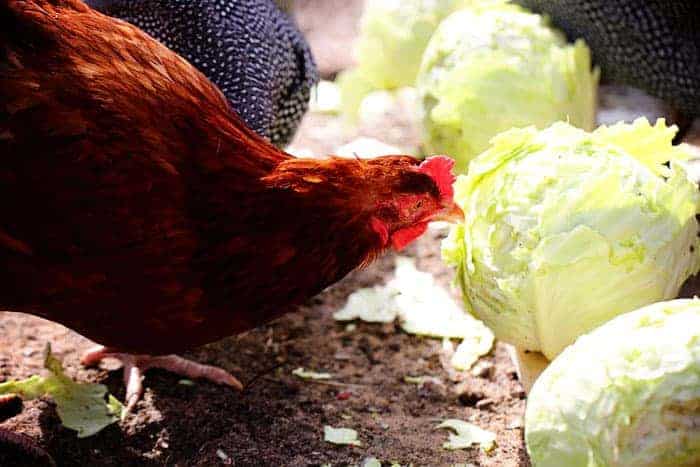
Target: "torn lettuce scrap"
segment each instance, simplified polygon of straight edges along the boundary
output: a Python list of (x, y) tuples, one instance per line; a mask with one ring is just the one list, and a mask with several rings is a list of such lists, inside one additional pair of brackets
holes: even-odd
[(402, 329), (411, 334), (442, 338), (463, 339), (452, 359), (453, 366), (460, 370), (467, 370), (483, 355), (487, 354), (493, 346), (494, 336), (489, 328), (469, 314), (464, 312), (460, 306), (455, 303), (448, 291), (436, 282), (432, 274), (420, 271), (416, 268), (414, 260), (404, 257), (397, 257), (395, 276), (387, 285), (360, 289), (350, 295), (345, 306), (333, 315), (335, 319), (341, 321), (359, 319), (368, 322), (392, 322), (398, 317)]
[(292, 374), (302, 379), (320, 380), (329, 379), (333, 377), (331, 373), (322, 373), (311, 371), (305, 370), (302, 366), (292, 371)]
[(478, 444), (484, 452), (490, 452), (495, 446), (496, 435), (492, 432), (483, 429), (473, 424), (457, 419), (448, 419), (439, 424), (436, 429), (450, 429), (456, 432), (450, 434), (448, 441), (443, 444), (443, 448), (451, 450), (465, 449)]
[(76, 431), (78, 438), (88, 437), (97, 433), (107, 426), (120, 420), (124, 412), (124, 407), (117, 399), (107, 392), (106, 386), (94, 383), (77, 383), (65, 375), (62, 364), (51, 352), (51, 347), (47, 344), (44, 366), (50, 373), (46, 376), (35, 375), (23, 380), (14, 380), (0, 383), (0, 394), (16, 394), (26, 401), (50, 395), (56, 404), (56, 410), (64, 426)]
[(330, 426), (324, 426), (324, 441), (334, 444), (360, 446), (362, 445), (358, 438), (358, 434), (355, 430), (347, 428), (334, 428)]

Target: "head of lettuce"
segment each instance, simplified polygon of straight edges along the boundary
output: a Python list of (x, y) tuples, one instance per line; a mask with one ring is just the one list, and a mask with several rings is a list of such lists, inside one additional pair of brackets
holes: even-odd
[(557, 121), (566, 121), (580, 128), (592, 130), (594, 126), (598, 73), (591, 69), (590, 50), (581, 40), (569, 45), (562, 34), (550, 27), (546, 18), (505, 2), (475, 2), (470, 6), (452, 14), (443, 21), (432, 36), (423, 56), (417, 82), (422, 108), (426, 152), (448, 154), (455, 158), (458, 171), (464, 172), (472, 158), (487, 148), (490, 138), (510, 128), (533, 125), (541, 129)]
[(619, 316), (579, 339), (562, 353), (540, 376), (528, 397), (525, 425), (525, 438), (533, 467), (590, 467), (594, 466), (675, 467), (700, 465), (700, 323), (700, 299), (661, 302)]
[(423, 52), (431, 36), (442, 20), (451, 13), (474, 2), (474, 0), (374, 0), (366, 2), (360, 24), (360, 32), (356, 45), (357, 62), (363, 73), (363, 77), (377, 89), (393, 89), (414, 84)]
[(396, 90), (403, 87), (414, 86), (424, 51), (433, 33), (443, 19), (461, 8), (477, 3), (503, 2), (506, 0), (366, 0), (360, 24), (359, 36), (355, 44), (356, 67), (341, 72), (337, 81), (340, 87), (343, 114), (352, 121), (356, 119), (364, 97), (376, 90)]
[(493, 329), (495, 336), (524, 350), (539, 351), (551, 360), (578, 337), (615, 316), (654, 302), (675, 297), (684, 281), (700, 269), (700, 246), (696, 216), (700, 208), (698, 186), (689, 180), (681, 162), (689, 157), (686, 146), (672, 146), (675, 127), (667, 127), (661, 119), (653, 126), (643, 118), (633, 123), (602, 127), (590, 133), (559, 122), (540, 132), (533, 127), (510, 130), (493, 138), (490, 148), (472, 161), (468, 175), (457, 178), (454, 197), (465, 213), (464, 223), (456, 226), (443, 244), (443, 259), (456, 268), (466, 307)]

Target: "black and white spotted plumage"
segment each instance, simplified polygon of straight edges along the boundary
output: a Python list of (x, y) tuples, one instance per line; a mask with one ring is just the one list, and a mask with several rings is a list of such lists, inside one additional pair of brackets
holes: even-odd
[(250, 127), (279, 146), (287, 144), (292, 138), (308, 105), (311, 89), (318, 80), (318, 73), (308, 45), (292, 19), (280, 10), (272, 0), (86, 0), (89, 5), (105, 14), (125, 20), (140, 28), (189, 61), (221, 89), (233, 107)]
[(700, 3), (696, 0), (514, 0), (519, 4), (536, 12), (548, 14), (555, 25), (564, 31), (570, 39), (583, 37), (591, 48), (595, 62), (601, 67), (604, 79), (622, 84), (635, 86), (669, 102), (687, 116), (700, 116)]

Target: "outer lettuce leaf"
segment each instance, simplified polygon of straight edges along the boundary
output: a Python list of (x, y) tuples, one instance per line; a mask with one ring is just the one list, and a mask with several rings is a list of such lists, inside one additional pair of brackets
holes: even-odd
[(535, 383), (528, 397), (525, 431), (527, 447), (534, 467), (657, 466), (683, 466), (700, 465), (700, 324), (700, 301), (696, 299), (662, 302), (619, 316), (579, 339), (552, 362)]
[(631, 124), (619, 123), (608, 127), (602, 126), (595, 131), (596, 139), (621, 148), (638, 159), (658, 175), (667, 175), (666, 167), (661, 164), (669, 161), (687, 161), (691, 156), (690, 148), (685, 144), (673, 146), (672, 142), (678, 130), (675, 125), (667, 126), (664, 119), (659, 119), (653, 127), (646, 119), (640, 118)]
[[(578, 336), (619, 314), (653, 302), (675, 297), (684, 281), (700, 269), (698, 223), (694, 216), (700, 211), (700, 194), (678, 161), (687, 158), (683, 147), (671, 147), (672, 134), (661, 120), (653, 127), (641, 119), (632, 124), (615, 126), (588, 133), (561, 122), (539, 133), (534, 127), (509, 131), (493, 139), (492, 147), (472, 162), (468, 176), (458, 177), (454, 197), (466, 214), (464, 225), (456, 228), (443, 244), (443, 257), (457, 269), (457, 283), (461, 286), (466, 307), (495, 331), (495, 336), (524, 350), (540, 351), (551, 360)], [(660, 163), (671, 159), (670, 169)], [(634, 144), (642, 138), (647, 145)]]

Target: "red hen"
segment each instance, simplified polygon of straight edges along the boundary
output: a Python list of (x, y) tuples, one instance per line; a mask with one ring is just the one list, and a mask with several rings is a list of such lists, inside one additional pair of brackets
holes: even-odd
[(391, 247), (400, 249), (423, 233), (429, 221), (460, 216), (452, 198), (451, 160), (440, 156), (421, 163), (408, 156), (390, 156), (372, 160), (296, 159), (280, 151), (245, 127), (217, 88), (188, 63), (133, 26), (97, 13), (77, 0), (0, 0), (0, 293), (0, 309), (32, 313), (67, 326), (106, 347), (88, 353), (83, 362), (94, 363), (107, 355), (120, 357), (125, 363), (128, 405), (132, 408), (141, 393), (141, 370), (158, 367), (235, 386), (241, 384), (225, 371), (167, 355), (250, 329), (289, 310)]

